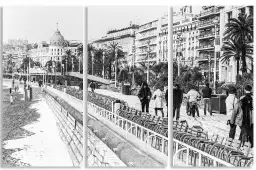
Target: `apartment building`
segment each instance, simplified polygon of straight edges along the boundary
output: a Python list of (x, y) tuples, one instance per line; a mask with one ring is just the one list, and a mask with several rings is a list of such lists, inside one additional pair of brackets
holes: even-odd
[[(198, 65), (202, 70), (202, 74), (208, 77), (210, 71), (211, 75), (211, 81), (214, 77), (214, 72), (216, 72), (216, 80), (219, 81), (231, 82), (235, 82), (236, 76), (236, 64), (235, 60), (231, 60), (230, 62), (226, 63), (222, 63), (220, 59), (223, 53), (221, 49), (224, 39), (223, 40), (225, 28), (226, 24), (230, 18), (237, 18), (239, 13), (245, 13), (248, 15), (253, 14), (253, 6), (204, 6), (203, 9), (198, 16), (198, 25), (197, 29), (199, 32), (198, 41), (199, 39), (199, 45), (197, 49), (197, 59)], [(216, 65), (215, 62), (215, 57), (216, 59)]]
[(135, 54), (136, 58), (135, 59), (135, 63), (145, 62), (156, 63), (164, 61), (165, 63), (167, 60), (167, 56), (168, 50), (167, 46), (168, 42), (168, 15), (164, 15), (164, 16), (152, 21), (143, 24), (139, 26), (139, 27), (135, 34), (135, 42), (136, 50)]

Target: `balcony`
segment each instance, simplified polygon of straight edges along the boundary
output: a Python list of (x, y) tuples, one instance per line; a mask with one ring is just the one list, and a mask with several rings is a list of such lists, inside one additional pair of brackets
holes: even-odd
[[(136, 44), (137, 48), (147, 47), (149, 45), (146, 43), (141, 43), (137, 45)], [(154, 42), (150, 42), (150, 46), (154, 46), (158, 44), (157, 43), (156, 41)]]
[(210, 45), (200, 45), (197, 50), (214, 50), (214, 45), (212, 44), (208, 44)]
[(156, 29), (157, 28), (157, 24), (151, 24), (149, 25), (143, 26), (140, 28), (139, 28), (138, 32), (142, 32), (147, 31), (151, 29)]
[(136, 37), (136, 40), (140, 40), (149, 38), (154, 37), (158, 36), (157, 35), (156, 33), (152, 33), (148, 34), (142, 35)]
[[(195, 60), (199, 62), (203, 62), (207, 61), (208, 62), (209, 61), (209, 57), (207, 56), (203, 56), (201, 57), (197, 57)], [(214, 58), (212, 55), (211, 58), (212, 62), (214, 59)]]
[(220, 10), (216, 8), (212, 8), (214, 9), (209, 9), (211, 10), (201, 12), (198, 16), (199, 19), (202, 18), (211, 16), (216, 14), (220, 12)]
[(200, 35), (199, 34), (198, 39), (203, 39), (212, 38), (216, 35), (213, 33), (208, 33), (204, 34)]
[[(208, 20), (210, 21), (201, 21), (198, 25), (198, 29), (202, 29), (215, 26), (215, 24), (213, 20)], [(219, 21), (218, 20), (218, 22), (219, 22)]]

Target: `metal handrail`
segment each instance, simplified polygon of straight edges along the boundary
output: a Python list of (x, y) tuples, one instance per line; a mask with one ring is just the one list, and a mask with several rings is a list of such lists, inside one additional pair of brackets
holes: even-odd
[[(122, 130), (126, 131), (126, 133), (128, 133), (132, 134), (137, 137), (138, 137), (136, 132), (136, 134), (134, 134), (130, 132), (130, 128), (127, 128), (127, 124), (129, 124), (134, 127), (135, 127), (136, 131), (138, 129), (140, 129), (141, 133), (140, 135), (140, 139), (143, 144), (145, 144), (145, 140), (143, 139), (143, 135), (146, 131), (148, 134), (150, 133), (155, 136), (156, 136), (161, 139), (162, 139), (162, 148), (163, 149), (159, 150), (153, 147), (151, 147), (155, 149), (166, 155), (168, 154), (166, 153), (164, 153), (164, 142), (167, 141), (168, 144), (168, 141), (168, 137), (166, 137), (160, 134), (134, 122), (122, 117), (117, 114), (107, 110), (93, 103), (89, 102), (88, 101), (88, 105), (93, 107), (95, 110), (95, 114), (87, 113), (89, 114), (96, 117), (99, 120), (103, 118), (105, 120), (109, 121), (115, 125), (116, 125), (119, 127), (120, 127), (116, 120), (119, 120), (121, 123)], [(107, 116), (105, 117), (97, 113), (101, 112), (103, 109)], [(123, 128), (124, 122), (126, 122), (125, 129)], [(167, 147), (168, 145), (167, 143)]]
[[(209, 159), (213, 160), (213, 163), (214, 165), (221, 164), (228, 167), (233, 167), (235, 166), (223, 160), (216, 157), (205, 152), (194, 147), (187, 144), (176, 139), (173, 139), (173, 144), (175, 144), (176, 148), (174, 154), (175, 155), (178, 151), (178, 145), (182, 145), (184, 147), (188, 150), (191, 150), (198, 153), (199, 155), (199, 162), (200, 164), (202, 160), (202, 156), (205, 157), (209, 158)], [(173, 157), (173, 166), (175, 163), (175, 157)], [(189, 154), (187, 154), (187, 156), (186, 160), (188, 160), (188, 158)], [(188, 161), (186, 163), (187, 167), (188, 165)]]

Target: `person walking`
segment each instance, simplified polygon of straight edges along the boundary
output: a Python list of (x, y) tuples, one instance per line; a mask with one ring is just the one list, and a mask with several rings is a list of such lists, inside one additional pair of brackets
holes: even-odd
[(146, 113), (149, 113), (149, 104), (152, 94), (149, 87), (148, 86), (147, 82), (144, 82), (141, 87), (140, 92), (139, 90), (138, 96), (139, 98), (141, 103), (142, 111), (143, 113), (145, 110), (145, 106), (146, 108)]
[[(191, 111), (191, 107), (195, 105), (196, 107), (197, 116), (200, 117), (199, 112), (198, 105), (198, 101), (200, 98), (201, 97), (199, 93), (196, 91), (194, 86), (193, 85), (189, 88), (192, 89), (185, 95), (188, 99), (189, 105), (189, 112)], [(195, 113), (194, 112), (192, 116), (195, 117)], [(190, 114), (191, 116), (191, 113)]]
[(162, 117), (164, 117), (163, 106), (164, 105), (163, 102), (162, 94), (163, 94), (161, 90), (159, 89), (158, 89), (154, 92), (153, 97), (154, 101), (155, 99), (154, 107), (155, 111), (155, 115), (158, 116), (157, 112), (160, 111), (161, 111), (162, 115)]
[(253, 147), (253, 123), (253, 99), (251, 93), (252, 88), (250, 85), (246, 85), (244, 89), (245, 91), (245, 95), (240, 98), (239, 102), (235, 105), (230, 122), (230, 124), (239, 126), (241, 130), (239, 138), (240, 142), (241, 140), (242, 146), (243, 146), (245, 142), (249, 141), (251, 143), (251, 147)]
[(10, 94), (10, 104), (13, 105), (14, 103), (14, 93), (12, 91)]
[(207, 109), (210, 113), (210, 115), (212, 115), (212, 111), (211, 102), (212, 89), (209, 87), (209, 83), (204, 84), (206, 85), (202, 90), (202, 94), (204, 105), (204, 115), (206, 115), (206, 111)]
[[(225, 102), (226, 104), (226, 110), (227, 116), (231, 118), (233, 111), (235, 106), (238, 101), (238, 100), (235, 95), (237, 90), (236, 89), (234, 86), (231, 86), (228, 91), (229, 91), (229, 93), (228, 97), (227, 97)], [(228, 120), (227, 125), (230, 125), (229, 137), (233, 139), (234, 139), (236, 132), (236, 127), (238, 127), (234, 124), (230, 124), (230, 120)]]
[(93, 80), (90, 84), (91, 92), (92, 90), (93, 94), (96, 88), (96, 85)]
[(183, 99), (183, 93), (181, 89), (180, 88), (179, 84), (175, 84), (174, 88), (173, 89), (173, 117), (174, 119), (176, 113), (176, 120), (179, 120), (180, 116), (180, 109)]

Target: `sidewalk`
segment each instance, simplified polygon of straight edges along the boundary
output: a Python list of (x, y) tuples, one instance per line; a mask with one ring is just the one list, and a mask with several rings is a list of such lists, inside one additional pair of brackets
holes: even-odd
[[(30, 166), (39, 167), (72, 167), (73, 164), (69, 155), (68, 150), (63, 142), (60, 137), (58, 129), (54, 115), (49, 107), (45, 101), (46, 100), (42, 100), (34, 102), (29, 102), (25, 103), (23, 97), (21, 97), (20, 101), (16, 103), (10, 109), (2, 114), (8, 114), (14, 117), (15, 121), (23, 123), (23, 124), (15, 123), (11, 130), (6, 128), (9, 132), (7, 137), (5, 141), (3, 141), (3, 147), (5, 151), (3, 154), (3, 166), (8, 167), (13, 164), (16, 166), (24, 166), (25, 163)], [(21, 87), (18, 92), (24, 96), (24, 91)], [(26, 120), (30, 118), (31, 119), (35, 119), (34, 121)], [(3, 115), (3, 117), (8, 117), (8, 115)], [(23, 165), (19, 163), (17, 163), (22, 161)], [(32, 116), (37, 116), (36, 119)], [(10, 151), (13, 150), (13, 152), (9, 153)], [(5, 124), (9, 124), (6, 121)], [(25, 127), (23, 125), (25, 121)]]
[[(205, 116), (203, 109), (199, 109), (199, 113), (200, 117), (197, 117), (197, 115), (194, 119), (192, 116), (188, 116), (186, 112), (186, 108), (185, 106), (181, 106), (180, 113), (180, 119), (178, 120), (187, 120), (189, 126), (191, 127), (194, 125), (198, 125), (204, 128), (205, 131), (208, 131), (208, 134), (210, 138), (213, 134), (217, 134), (223, 137), (228, 137), (230, 126), (228, 125), (226, 125), (227, 120), (231, 119), (227, 115), (214, 113), (214, 111), (212, 117), (207, 111), (207, 114)], [(240, 134), (240, 129), (241, 128), (237, 127), (236, 132), (236, 139), (238, 139)], [(176, 120), (176, 116), (175, 118), (172, 120)]]
[[(100, 94), (116, 98), (118, 98), (118, 99), (126, 101), (130, 107), (133, 107), (139, 110), (141, 110), (141, 104), (139, 98), (137, 96), (129, 95), (124, 95), (121, 93), (110, 91), (102, 89), (96, 89), (95, 92)], [(150, 114), (155, 115), (154, 104), (154, 100), (151, 100), (149, 106), (149, 110)], [(164, 105), (164, 115), (166, 118), (167, 109), (166, 105), (165, 107)], [(159, 110), (157, 115), (162, 116), (161, 112)], [(88, 91), (91, 91), (89, 88)]]
[(72, 107), (76, 109), (80, 112), (82, 113), (84, 112), (83, 107), (83, 101), (72, 96), (68, 94), (53, 88), (49, 86), (47, 86), (46, 90), (47, 88), (47, 90), (52, 92), (52, 93), (57, 95), (62, 98), (65, 102), (69, 103)]

